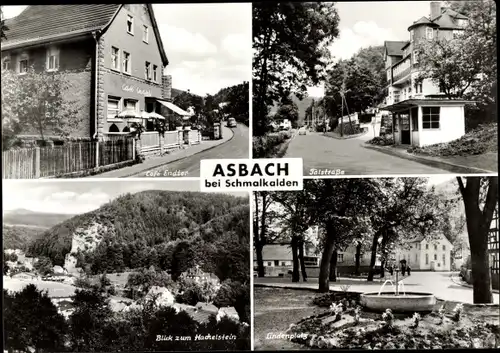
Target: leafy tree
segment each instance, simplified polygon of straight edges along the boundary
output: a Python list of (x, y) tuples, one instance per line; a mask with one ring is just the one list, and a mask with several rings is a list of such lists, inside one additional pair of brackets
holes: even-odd
[(4, 306), (3, 310), (4, 328), (4, 347), (9, 351), (29, 351), (33, 349), (36, 351), (63, 351), (64, 347), (66, 331), (66, 324), (63, 316), (59, 314), (56, 307), (46, 293), (38, 290), (34, 284), (29, 284), (19, 292), (11, 295), (4, 289)]
[(310, 195), (307, 190), (302, 191), (290, 192), (277, 192), (272, 194), (273, 200), (282, 206), (282, 212), (278, 215), (282, 221), (282, 227), (289, 230), (291, 241), (291, 245), (293, 261), (292, 278), (292, 282), (298, 282), (300, 278), (299, 273), (299, 262), (303, 280), (307, 281), (307, 277), (304, 260), (304, 247), (306, 242), (306, 238), (305, 234), (310, 227), (314, 224), (313, 214), (310, 209), (311, 205)]
[(274, 119), (287, 119), (291, 122), (293, 126), (297, 126), (298, 118), (299, 120), (299, 114), (297, 105), (293, 102), (291, 102), (287, 104), (283, 104), (279, 107)]
[(61, 136), (68, 136), (74, 127), (80, 123), (81, 119), (78, 113), (80, 108), (75, 99), (69, 99), (67, 93), (72, 85), (65, 72), (36, 72), (33, 68), (29, 68), (27, 73), (21, 76), (10, 70), (2, 70), (2, 121), (8, 133), (18, 133), (22, 131), (35, 131), (44, 142), (47, 134), (53, 134)]
[(3, 12), (3, 8), (0, 7), (1, 22), (0, 27), (0, 40), (2, 41), (7, 39), (6, 33), (5, 32), (9, 30), (9, 27), (5, 24), (5, 20)]
[(41, 257), (34, 263), (34, 268), (43, 276), (45, 276), (49, 275), (53, 273), (53, 265), (51, 260), (47, 257)]
[(365, 220), (359, 216), (366, 213), (379, 200), (379, 187), (376, 179), (319, 179), (305, 181), (304, 188), (311, 196), (312, 201), (310, 209), (314, 212), (314, 218), (324, 231), (324, 235), (320, 246), (322, 250), (319, 279), (319, 292), (328, 292), (330, 277), (335, 278), (332, 272), (336, 267), (330, 265), (335, 265), (336, 255), (332, 256), (337, 249), (342, 249), (353, 242), (355, 232), (365, 227)]
[(473, 299), (475, 304), (492, 303), (493, 299), (491, 289), (491, 279), (488, 250), (488, 237), (491, 224), (495, 210), (498, 206), (498, 176), (490, 177), (457, 177), (459, 188), (465, 207), (466, 222), (471, 254), (473, 286)]
[(103, 351), (107, 349), (106, 345), (106, 333), (107, 329), (112, 323), (113, 314), (105, 297), (100, 293), (98, 288), (94, 288), (90, 290), (83, 289), (81, 290), (76, 290), (73, 299), (74, 310), (69, 319), (70, 328), (69, 343), (73, 351)]
[(339, 17), (333, 3), (312, 2), (306, 3), (280, 2), (259, 2), (253, 4), (253, 47), (255, 51), (253, 62), (253, 131), (255, 136), (260, 136), (266, 133), (268, 108), (273, 102), (277, 102), (288, 97), (293, 93), (301, 99), (306, 92), (307, 86), (317, 85), (323, 77), (323, 71), (326, 66), (326, 59), (329, 55), (327, 45), (338, 36), (338, 27)]
[(258, 277), (265, 277), (265, 271), (263, 261), (262, 252), (264, 245), (272, 243), (279, 236), (269, 228), (275, 218), (275, 211), (272, 209), (273, 201), (270, 193), (266, 191), (253, 192), (254, 199), (253, 228), (254, 235), (253, 238), (256, 255)]

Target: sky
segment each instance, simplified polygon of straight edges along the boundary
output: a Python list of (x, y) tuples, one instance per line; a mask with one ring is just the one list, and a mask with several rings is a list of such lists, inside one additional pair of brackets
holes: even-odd
[[(361, 48), (372, 46), (383, 45), (384, 41), (391, 40), (400, 41), (409, 40), (409, 33), (407, 29), (413, 22), (419, 19), (423, 16), (428, 16), (430, 12), (430, 1), (386, 1), (384, 2), (375, 1), (371, 2), (338, 2), (336, 5), (340, 19), (339, 28), (340, 35), (329, 47), (331, 54), (338, 59), (345, 59), (349, 58)], [(307, 89), (310, 96), (319, 97), (324, 95), (323, 84), (318, 87), (311, 87)]]
[[(4, 180), (3, 191), (3, 207), (4, 211), (19, 209), (25, 209), (37, 212), (67, 214), (80, 214), (94, 210), (121, 195), (128, 193), (133, 193), (148, 190), (195, 191), (200, 191), (200, 180), (171, 179), (167, 180), (146, 180), (142, 179), (133, 181), (127, 180), (86, 181), (66, 180)], [(228, 194), (248, 197), (248, 193), (237, 192)]]
[[(239, 84), (245, 81), (250, 81), (251, 75), (251, 40), (251, 4), (239, 3), (227, 4), (212, 3), (208, 4), (152, 4), (164, 47), (170, 62), (166, 69), (166, 74), (172, 75), (173, 83), (173, 88), (188, 90), (198, 95), (215, 94), (222, 88)], [(2, 6), (5, 18), (16, 17), (26, 6)]]

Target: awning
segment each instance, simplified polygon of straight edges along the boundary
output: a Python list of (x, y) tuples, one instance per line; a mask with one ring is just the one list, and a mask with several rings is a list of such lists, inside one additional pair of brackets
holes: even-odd
[(192, 115), (190, 114), (174, 104), (169, 102), (163, 101), (158, 100), (159, 103), (172, 111), (177, 114), (182, 116), (186, 116), (188, 117)]
[(422, 99), (409, 99), (384, 107), (379, 108), (382, 110), (386, 110), (391, 112), (395, 112), (409, 109), (413, 107), (422, 106), (462, 106), (469, 103), (474, 103), (474, 101), (463, 100), (455, 99), (450, 99), (428, 98)]

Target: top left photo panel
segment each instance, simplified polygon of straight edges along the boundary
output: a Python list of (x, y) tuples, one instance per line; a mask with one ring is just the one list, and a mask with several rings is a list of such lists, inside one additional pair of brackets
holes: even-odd
[(113, 4), (1, 6), (1, 53), (2, 173), (4, 179), (71, 178), (93, 178), (200, 177), (200, 160), (224, 158), (249, 158), (249, 86), (252, 64), (252, 9), (250, 3), (185, 3), (179, 4)]

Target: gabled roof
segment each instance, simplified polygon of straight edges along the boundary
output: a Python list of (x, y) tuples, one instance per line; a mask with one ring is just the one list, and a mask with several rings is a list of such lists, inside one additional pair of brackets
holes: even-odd
[(402, 56), (403, 54), (402, 48), (409, 42), (407, 41), (384, 41), (384, 46), (388, 56)]
[[(2, 49), (7, 49), (41, 43), (59, 39), (78, 35), (89, 34), (95, 31), (99, 31), (103, 33), (110, 25), (123, 5), (121, 4), (81, 4), (79, 5), (33, 5), (29, 6), (17, 16), (11, 19), (6, 19), (5, 24), (9, 29), (6, 33), (6, 39), (1, 42)], [(162, 60), (164, 66), (168, 65), (168, 59), (165, 52), (154, 13), (153, 8), (151, 4), (146, 4), (150, 13), (154, 31), (158, 44)]]
[(449, 8), (443, 10), (442, 14), (446, 13), (452, 17), (458, 19), (463, 19), (468, 20), (468, 17), (464, 15), (457, 12), (456, 11)]
[(18, 44), (29, 44), (36, 41), (71, 33), (88, 33), (103, 28), (111, 21), (121, 5), (115, 4), (95, 4), (89, 5), (85, 4), (83, 5), (58, 5), (28, 6), (24, 11), (14, 18), (6, 20), (6, 24), (9, 29), (6, 33), (7, 39), (2, 42), (2, 47)]
[[(447, 10), (440, 16), (436, 18), (433, 22), (434, 23), (440, 27), (438, 28), (455, 29), (463, 29), (463, 27), (457, 25), (454, 19), (455, 19)], [(455, 18), (458, 19), (462, 19), (460, 18)]]

